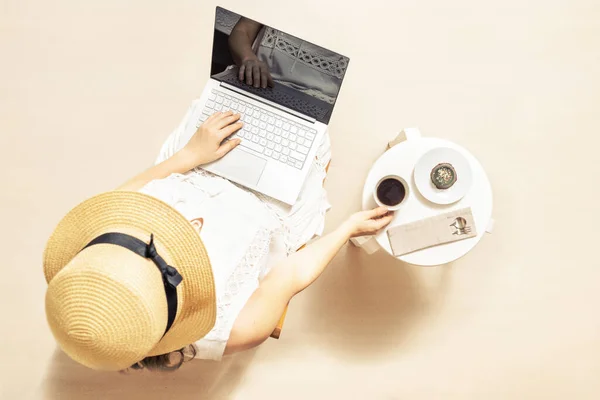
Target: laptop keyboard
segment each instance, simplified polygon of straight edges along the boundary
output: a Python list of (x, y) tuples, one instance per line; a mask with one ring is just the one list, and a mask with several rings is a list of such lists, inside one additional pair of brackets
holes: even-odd
[(244, 124), (243, 128), (228, 138), (238, 138), (242, 140), (239, 146), (248, 148), (281, 163), (286, 164), (298, 169), (302, 169), (308, 153), (316, 136), (317, 130), (292, 121), (218, 90), (213, 89), (203, 111), (199, 124), (204, 121), (215, 112), (230, 110), (241, 115), (240, 119)]

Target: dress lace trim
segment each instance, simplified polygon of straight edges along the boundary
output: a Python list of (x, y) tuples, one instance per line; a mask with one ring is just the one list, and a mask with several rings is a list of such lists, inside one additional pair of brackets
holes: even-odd
[(332, 57), (321, 54), (316, 51), (317, 46), (312, 45), (307, 48), (303, 47), (303, 41), (270, 27), (266, 27), (266, 31), (260, 45), (270, 48), (276, 49), (283, 52), (305, 64), (321, 71), (326, 74), (337, 78), (342, 79), (348, 65), (349, 59), (342, 56)]
[[(213, 328), (202, 340), (218, 341), (220, 342), (228, 340), (233, 324), (239, 313), (258, 284), (258, 278), (262, 270), (265, 259), (269, 252), (272, 232), (266, 228), (258, 232), (243, 258), (227, 281), (224, 291), (219, 296), (217, 303), (217, 315), (215, 324)], [(244, 296), (240, 296), (241, 292), (249, 288), (253, 289)], [(256, 282), (256, 285), (249, 285), (249, 282)]]

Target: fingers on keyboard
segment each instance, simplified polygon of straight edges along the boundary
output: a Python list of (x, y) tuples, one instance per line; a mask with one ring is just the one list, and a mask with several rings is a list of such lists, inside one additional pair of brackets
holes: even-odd
[(227, 140), (239, 138), (242, 146), (274, 160), (299, 169), (303, 168), (309, 152), (316, 135), (316, 130), (293, 122), (250, 103), (213, 89), (206, 103), (198, 123), (199, 125), (210, 116), (221, 111), (223, 130), (227, 129)]

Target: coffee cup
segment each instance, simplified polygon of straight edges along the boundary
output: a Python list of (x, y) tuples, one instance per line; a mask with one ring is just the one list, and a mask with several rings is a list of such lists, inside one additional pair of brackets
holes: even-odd
[(376, 203), (380, 206), (386, 207), (391, 211), (398, 210), (408, 197), (409, 191), (407, 182), (402, 177), (395, 175), (387, 175), (380, 179), (375, 186), (375, 189), (373, 195)]

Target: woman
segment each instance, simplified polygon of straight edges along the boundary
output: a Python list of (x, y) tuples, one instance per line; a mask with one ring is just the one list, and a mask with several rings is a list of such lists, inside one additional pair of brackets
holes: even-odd
[(290, 35), (247, 18), (241, 17), (232, 30), (228, 40), (230, 52), (238, 68), (238, 79), (243, 82), (256, 88), (263, 88), (272, 87), (275, 81), (317, 98), (330, 104), (334, 104), (349, 62), (348, 58)]
[(44, 255), (44, 273), (49, 284), (46, 296), (46, 313), (50, 327), (58, 343), (71, 358), (88, 367), (101, 370), (123, 370), (129, 367), (168, 370), (178, 369), (187, 353), (213, 359), (257, 346), (269, 337), (290, 299), (315, 281), (338, 251), (351, 237), (373, 234), (390, 223), (392, 217), (384, 207), (354, 214), (332, 232), (285, 258), (271, 259), (274, 244), (270, 240), (277, 224), (255, 207), (256, 196), (223, 180), (214, 181), (192, 169), (223, 157), (240, 143), (239, 139), (223, 141), (242, 127), (238, 116), (230, 111), (213, 114), (203, 123), (185, 147), (171, 157), (134, 177), (115, 191), (101, 194), (85, 201), (69, 212), (58, 225), (49, 240)]

